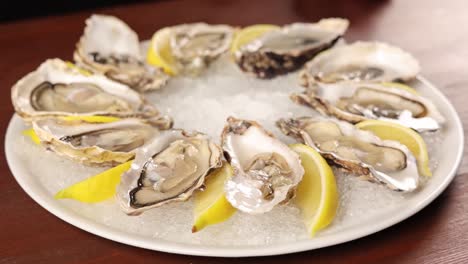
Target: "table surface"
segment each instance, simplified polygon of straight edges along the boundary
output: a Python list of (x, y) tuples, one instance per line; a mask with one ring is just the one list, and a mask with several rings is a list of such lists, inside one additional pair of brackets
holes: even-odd
[[(125, 21), (139, 33), (141, 39), (149, 39), (156, 29), (169, 25), (199, 21), (211, 23), (225, 23), (242, 26), (261, 23), (274, 23), (281, 24), (299, 21), (315, 21), (323, 17), (345, 17), (351, 20), (351, 26), (346, 36), (347, 40), (380, 40), (398, 45), (412, 53), (419, 59), (423, 69), (423, 75), (436, 84), (455, 106), (468, 132), (468, 115), (468, 6), (465, 0), (411, 0), (380, 1), (376, 0), (271, 1), (267, 0), (255, 1), (246, 0), (226, 1), (192, 1), (176, 0), (120, 6), (50, 17), (0, 24), (0, 73), (0, 86), (5, 92), (5, 96), (0, 97), (0, 129), (5, 132), (13, 112), (10, 100), (10, 87), (20, 78), (37, 67), (45, 59), (55, 57), (70, 59), (76, 42), (82, 33), (84, 20), (92, 13), (102, 13), (116, 15)], [(247, 263), (364, 263), (468, 263), (468, 163), (466, 156), (468, 150), (465, 146), (465, 158), (455, 179), (445, 192), (425, 209), (401, 223), (370, 236), (340, 245), (301, 253), (271, 257), (244, 259)], [(39, 206), (18, 186), (4, 159), (0, 164), (0, 197), (2, 213), (0, 220), (0, 263), (115, 263), (121, 262), (142, 263), (235, 263), (240, 259), (220, 259), (177, 255), (135, 248), (98, 237), (67, 224)], [(4, 147), (3, 138), (0, 143)]]

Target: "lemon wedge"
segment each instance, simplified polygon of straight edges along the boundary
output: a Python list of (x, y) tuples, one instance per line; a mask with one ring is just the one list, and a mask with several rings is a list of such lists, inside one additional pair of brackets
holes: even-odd
[(66, 61), (66, 65), (70, 68), (78, 70), (81, 74), (85, 76), (89, 76), (93, 74), (92, 73), (80, 67), (69, 61)]
[(310, 236), (314, 236), (316, 232), (325, 228), (331, 223), (335, 216), (338, 205), (338, 195), (335, 177), (331, 168), (320, 154), (311, 147), (301, 144), (294, 144), (290, 146), (300, 156), (302, 165), (305, 171), (302, 181), (299, 184), (296, 193), (295, 201), (301, 210)]
[(117, 186), (120, 183), (121, 175), (130, 168), (133, 161), (128, 161), (89, 178), (68, 187), (58, 192), (54, 197), (56, 199), (73, 199), (81, 202), (90, 203), (97, 203), (109, 199), (115, 195)]
[(265, 24), (259, 24), (255, 25), (252, 25), (244, 28), (237, 33), (236, 34), (232, 42), (230, 50), (232, 54), (239, 50), (242, 46), (254, 40), (255, 39), (260, 37), (266, 33), (271, 31), (273, 30), (277, 30), (281, 27), (275, 25)]
[(192, 230), (193, 233), (199, 231), (208, 226), (225, 221), (231, 217), (236, 211), (236, 210), (227, 200), (225, 196), (224, 187), (225, 181), (231, 177), (233, 173), (231, 166), (226, 162), (223, 167), (219, 168), (208, 175), (205, 181), (205, 191), (198, 191), (194, 196), (194, 201), (195, 205), (194, 212), (195, 218)]
[(107, 116), (65, 116), (60, 118), (66, 121), (71, 121), (80, 120), (91, 123), (107, 123), (114, 122), (119, 120), (121, 119), (117, 117)]
[(29, 128), (31, 129), (27, 129), (22, 132), (23, 135), (27, 136), (36, 144), (40, 144), (40, 139), (35, 132), (33, 128)]
[(360, 129), (370, 131), (380, 138), (384, 140), (392, 140), (397, 141), (406, 146), (413, 154), (417, 160), (419, 173), (424, 176), (431, 177), (432, 173), (429, 166), (429, 159), (426, 145), (422, 137), (418, 133), (411, 129), (395, 123), (386, 121), (378, 120), (367, 120), (361, 122), (355, 125)]
[(148, 64), (162, 68), (166, 73), (172, 75), (176, 75), (178, 72), (176, 65), (175, 59), (172, 54), (170, 43), (171, 32), (170, 28), (164, 28), (159, 30), (153, 35), (150, 46), (147, 52), (147, 60)]

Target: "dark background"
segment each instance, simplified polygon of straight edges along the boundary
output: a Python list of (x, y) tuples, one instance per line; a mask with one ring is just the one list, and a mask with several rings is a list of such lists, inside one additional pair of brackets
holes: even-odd
[[(0, 21), (11, 21), (24, 19), (32, 17), (46, 16), (51, 15), (65, 14), (80, 10), (85, 10), (118, 5), (126, 5), (139, 2), (150, 2), (147, 0), (76, 0), (28, 0), (24, 1), (4, 0), (0, 5)], [(161, 2), (161, 0), (157, 1), (151, 1), (154, 2)]]

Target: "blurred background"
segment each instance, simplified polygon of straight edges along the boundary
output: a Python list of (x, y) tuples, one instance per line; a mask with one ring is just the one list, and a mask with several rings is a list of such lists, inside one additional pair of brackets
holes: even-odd
[(51, 15), (68, 13), (80, 10), (92, 9), (117, 5), (122, 5), (140, 2), (148, 2), (144, 0), (49, 0), (27, 1), (16, 2), (11, 0), (3, 1), (0, 5), (0, 21), (10, 21), (19, 20), (32, 17), (46, 16)]
[[(221, 9), (230, 6), (234, 7), (238, 6), (242, 6), (243, 11), (249, 11), (255, 13), (255, 17), (263, 17), (266, 11), (272, 8), (270, 6), (294, 6), (296, 11), (308, 14), (318, 18), (329, 16), (341, 16), (348, 17), (351, 13), (356, 18), (367, 17), (371, 15), (376, 8), (389, 3), (391, 0), (287, 0), (273, 1), (213, 0), (200, 1), (198, 0), (137, 0), (50, 0), (20, 1), (9, 0), (5, 1), (0, 1), (0, 22), (11, 22), (28, 18), (41, 17), (55, 15), (64, 15), (79, 11), (97, 11), (101, 9), (107, 9), (119, 6), (131, 5), (136, 3), (153, 2), (173, 2), (165, 4), (176, 6), (190, 6), (187, 11), (192, 14), (197, 12), (191, 12), (190, 8), (197, 9), (202, 9), (206, 6), (214, 6)], [(269, 17), (270, 21), (275, 18)], [(239, 13), (235, 13), (236, 18)], [(283, 9), (279, 11), (287, 11)]]

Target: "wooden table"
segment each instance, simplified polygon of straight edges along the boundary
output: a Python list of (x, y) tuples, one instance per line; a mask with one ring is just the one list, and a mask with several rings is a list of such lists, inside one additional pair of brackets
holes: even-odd
[[(0, 98), (0, 120), (1, 131), (5, 131), (14, 110), (10, 102), (10, 88), (16, 80), (34, 69), (47, 58), (56, 57), (70, 59), (75, 44), (82, 32), (84, 20), (93, 12), (116, 15), (130, 24), (140, 35), (142, 39), (150, 38), (155, 29), (165, 26), (187, 22), (204, 21), (211, 23), (227, 23), (241, 26), (259, 23), (288, 23), (296, 21), (314, 21), (323, 17), (338, 16), (349, 18), (353, 24), (347, 34), (347, 40), (381, 40), (398, 45), (413, 53), (420, 61), (423, 68), (423, 74), (436, 84), (455, 106), (465, 124), (465, 131), (468, 131), (468, 4), (465, 0), (426, 0), (364, 1), (328, 0), (318, 1), (300, 0), (292, 1), (248, 0), (226, 1), (191, 1), (177, 0), (115, 7), (4, 24), (0, 24), (0, 86), (4, 93)], [(443, 194), (425, 209), (399, 224), (373, 235), (351, 242), (322, 249), (289, 255), (261, 258), (245, 259), (245, 262), (258, 263), (468, 263), (468, 163), (465, 159), (454, 181)], [(219, 259), (176, 255), (151, 251), (127, 246), (101, 238), (71, 226), (47, 212), (26, 195), (13, 178), (4, 160), (0, 164), (0, 197), (2, 213), (0, 219), (0, 263), (121, 263), (206, 263), (235, 263), (240, 259)]]

